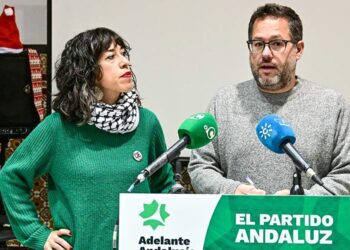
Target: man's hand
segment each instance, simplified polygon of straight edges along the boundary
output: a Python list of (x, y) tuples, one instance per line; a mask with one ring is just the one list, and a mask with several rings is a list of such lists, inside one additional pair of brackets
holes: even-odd
[(290, 195), (290, 190), (286, 189), (282, 190), (280, 190), (275, 193), (274, 195), (278, 195), (283, 196)]
[(236, 189), (234, 193), (234, 194), (239, 195), (265, 195), (266, 193), (265, 191), (261, 189), (257, 189), (254, 185), (242, 184), (240, 184)]

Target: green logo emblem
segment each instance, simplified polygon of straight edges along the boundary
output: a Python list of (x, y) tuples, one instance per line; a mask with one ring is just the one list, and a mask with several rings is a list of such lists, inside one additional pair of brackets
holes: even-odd
[(170, 215), (166, 211), (165, 204), (160, 204), (155, 200), (153, 200), (152, 203), (148, 204), (143, 204), (144, 210), (139, 214), (144, 220), (145, 218), (143, 225), (146, 226), (150, 226), (154, 230), (159, 226), (164, 226), (165, 221)]

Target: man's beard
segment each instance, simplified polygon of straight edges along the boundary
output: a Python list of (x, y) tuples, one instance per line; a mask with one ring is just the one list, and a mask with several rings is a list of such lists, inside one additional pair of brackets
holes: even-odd
[(251, 70), (254, 78), (259, 88), (263, 89), (264, 90), (273, 90), (273, 91), (277, 90), (282, 89), (288, 85), (289, 85), (292, 78), (295, 73), (296, 63), (291, 61), (292, 60), (287, 60), (284, 65), (281, 72), (280, 70), (275, 76), (271, 77), (266, 77), (259, 75), (258, 66), (253, 65), (251, 61), (250, 62)]

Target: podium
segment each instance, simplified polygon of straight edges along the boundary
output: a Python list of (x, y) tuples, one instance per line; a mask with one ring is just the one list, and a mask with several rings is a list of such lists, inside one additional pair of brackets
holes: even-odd
[(144, 250), (148, 249), (157, 250), (185, 250), (254, 249), (328, 249), (350, 249), (350, 196), (251, 196), (184, 194), (128, 194), (120, 194), (119, 233), (119, 250), (132, 249)]

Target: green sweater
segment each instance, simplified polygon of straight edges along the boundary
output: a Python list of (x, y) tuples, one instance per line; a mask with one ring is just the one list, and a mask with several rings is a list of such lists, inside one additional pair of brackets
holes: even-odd
[[(161, 154), (165, 151), (166, 147), (162, 130), (158, 120), (152, 112), (144, 108), (140, 108), (140, 121), (136, 130), (126, 134), (113, 134), (105, 132), (90, 125), (77, 126), (63, 119), (59, 113), (55, 113), (49, 116), (35, 128), (29, 136), (19, 146), (0, 172), (0, 189), (5, 208), (15, 235), (23, 245), (36, 249), (42, 249), (51, 231), (39, 221), (35, 207), (30, 198), (30, 192), (35, 178), (48, 173), (48, 188), (50, 209), (55, 229), (65, 228), (71, 230), (73, 237), (64, 237), (72, 246), (75, 250), (98, 249), (112, 249), (112, 235), (119, 211), (119, 193), (126, 192), (138, 174)], [(170, 165), (167, 165), (135, 188), (134, 192), (150, 193), (168, 192), (173, 182), (173, 175)], [(135, 160), (133, 155), (136, 150), (142, 153), (142, 161)]]

